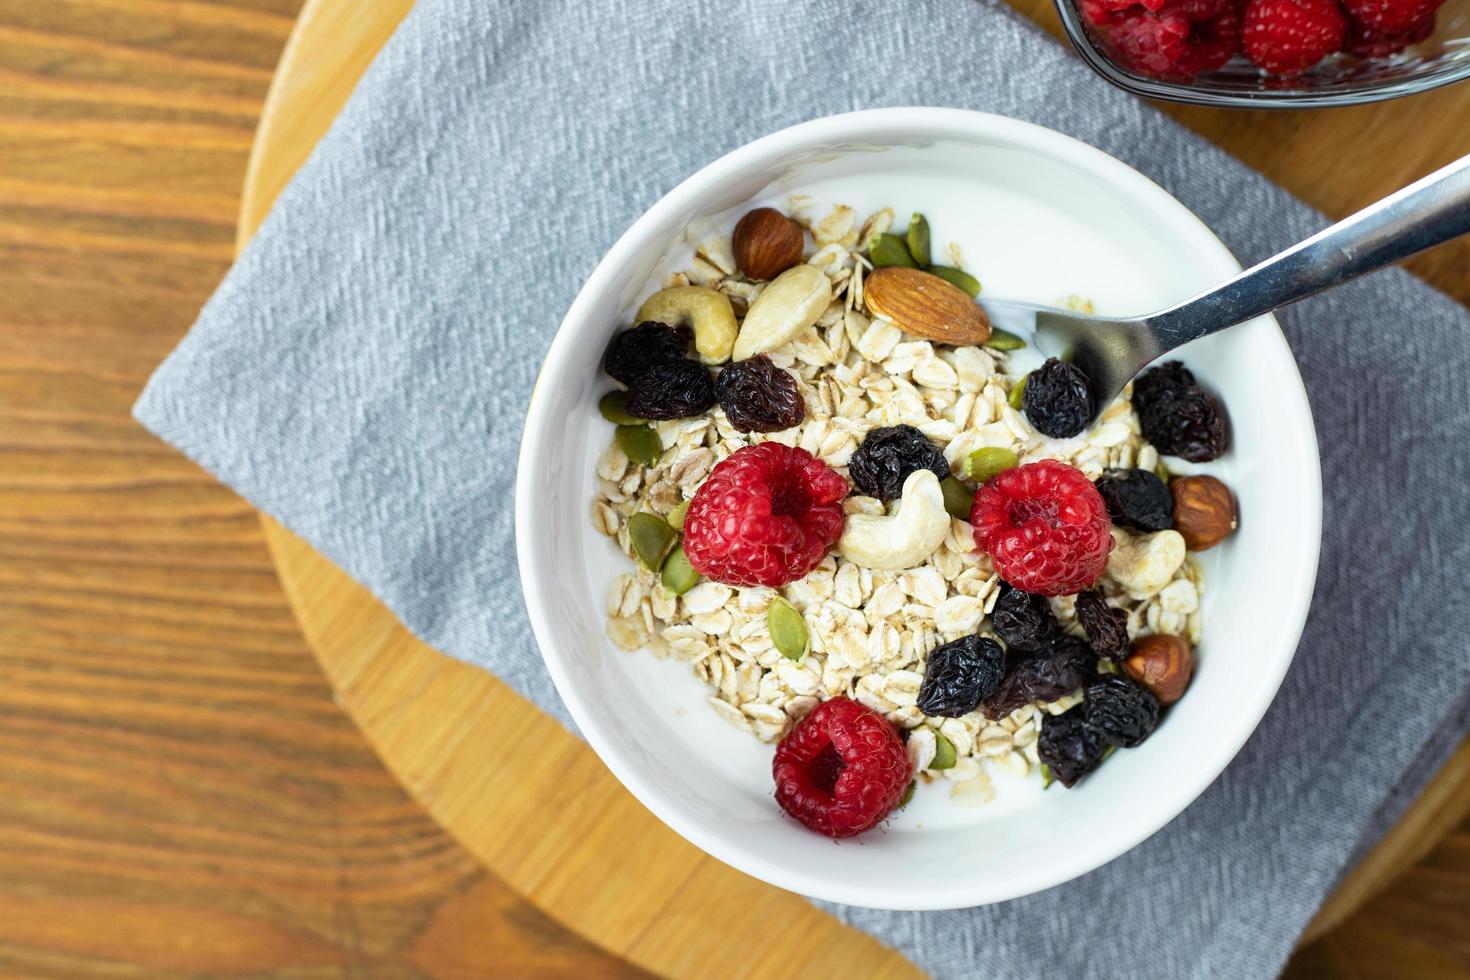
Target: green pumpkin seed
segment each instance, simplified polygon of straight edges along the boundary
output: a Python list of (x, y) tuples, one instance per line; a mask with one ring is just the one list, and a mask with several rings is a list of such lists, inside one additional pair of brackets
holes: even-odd
[(926, 218), (920, 213), (916, 212), (912, 214), (906, 237), (906, 241), (909, 254), (917, 265), (921, 267), (930, 265), (930, 231)]
[(875, 267), (899, 266), (911, 268), (917, 267), (903, 239), (891, 233), (885, 233), (875, 237), (869, 248), (869, 259)]
[(956, 763), (957, 754), (953, 743), (940, 732), (935, 731), (935, 756), (928, 768), (935, 770), (941, 770), (953, 768)]
[(618, 446), (631, 461), (642, 466), (651, 466), (657, 463), (662, 453), (661, 441), (657, 433), (648, 425), (618, 425), (615, 430), (615, 440)]
[(1023, 403), (1024, 391), (1027, 379), (1029, 375), (1022, 377), (1012, 388), (1008, 397), (1008, 402), (1011, 407), (1018, 411), (1023, 410)]
[(964, 291), (973, 299), (977, 296), (981, 287), (979, 281), (964, 271), (953, 267), (937, 265), (926, 266), (926, 271), (948, 282)]
[(1042, 778), (1043, 790), (1047, 789), (1052, 785), (1055, 780), (1049, 766), (1045, 764), (1040, 764), (1040, 773)]
[(767, 625), (773, 644), (782, 655), (793, 661), (800, 661), (808, 649), (808, 631), (803, 618), (790, 603), (778, 597), (771, 604), (767, 613)]
[(984, 342), (983, 346), (997, 350), (1008, 351), (1026, 348), (1026, 341), (1019, 336), (999, 328), (992, 327), (990, 337)]
[(1162, 460), (1157, 460), (1154, 471), (1158, 478), (1167, 485), (1173, 476), (1164, 464)]
[(626, 409), (626, 392), (619, 390), (613, 390), (603, 396), (599, 402), (599, 411), (606, 420), (617, 425), (642, 425), (646, 421), (628, 413)]
[(669, 512), (666, 518), (667, 522), (674, 528), (682, 532), (685, 520), (691, 501), (685, 499), (673, 507)]
[(974, 451), (966, 457), (963, 466), (965, 476), (982, 484), (997, 474), (1019, 465), (1019, 458), (1012, 449), (997, 447), (985, 447)]
[(664, 562), (661, 574), (661, 580), (665, 589), (677, 597), (690, 590), (700, 579), (700, 575), (694, 571), (683, 548), (680, 546), (675, 548)]
[(948, 477), (941, 481), (940, 485), (946, 510), (951, 516), (961, 520), (968, 521), (973, 504), (975, 494), (955, 477)]
[(1117, 750), (1118, 746), (1115, 744), (1111, 744), (1106, 747), (1099, 761), (1101, 765), (1101, 761), (1105, 760)]
[(658, 573), (665, 558), (678, 539), (678, 533), (661, 518), (652, 513), (640, 512), (632, 515), (628, 521), (629, 538), (635, 552), (649, 570)]
[(907, 786), (895, 809), (900, 809), (907, 805), (914, 797), (917, 781), (913, 780)]

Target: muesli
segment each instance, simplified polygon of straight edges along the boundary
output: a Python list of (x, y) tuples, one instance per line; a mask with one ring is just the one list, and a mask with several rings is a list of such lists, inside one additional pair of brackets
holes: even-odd
[(1099, 413), (1081, 371), (1055, 357), (1014, 378), (1007, 362), (1026, 342), (991, 326), (957, 246), (932, 256), (926, 219), (916, 213), (899, 234), (890, 208), (864, 219), (843, 205), (813, 220), (811, 199), (796, 197), (786, 213), (765, 207), (744, 215), (730, 237), (703, 242), (686, 270), (672, 275), (609, 344), (603, 368), (621, 386), (601, 399), (602, 414), (617, 428), (599, 461), (592, 522), (633, 560), (608, 595), (608, 634), (620, 648), (686, 661), (711, 691), (707, 702), (730, 724), (776, 746), (776, 800), (792, 816), (825, 835), (849, 837), (879, 823), (921, 783), (946, 780), (957, 802), (990, 800), (995, 769), (1073, 786), (1115, 748), (1140, 745), (1188, 684), (1201, 631), (1202, 572), (1189, 553), (1219, 544), (1236, 526), (1234, 497), (1214, 476), (1171, 476), (1160, 454), (1204, 462), (1226, 451), (1229, 434), (1221, 407), (1177, 361), (1152, 368)]

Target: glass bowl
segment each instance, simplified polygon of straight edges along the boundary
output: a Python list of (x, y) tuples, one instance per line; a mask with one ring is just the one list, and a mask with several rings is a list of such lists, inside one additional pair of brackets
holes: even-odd
[(1366, 59), (1344, 54), (1333, 54), (1298, 76), (1287, 79), (1270, 76), (1238, 54), (1219, 69), (1185, 80), (1162, 80), (1138, 74), (1113, 59), (1103, 38), (1084, 20), (1078, 0), (1054, 0), (1062, 23), (1072, 44), (1090, 67), (1116, 86), (1140, 96), (1190, 104), (1252, 108), (1301, 108), (1355, 105), (1401, 97), (1470, 78), (1470, 0), (1450, 0), (1438, 9), (1435, 29), (1427, 39), (1390, 57)]

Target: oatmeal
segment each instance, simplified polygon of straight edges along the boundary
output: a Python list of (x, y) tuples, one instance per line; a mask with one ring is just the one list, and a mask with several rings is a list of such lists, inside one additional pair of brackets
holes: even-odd
[[(848, 699), (889, 721), (917, 780), (949, 782), (954, 800), (968, 805), (989, 799), (992, 773), (1037, 774), (1050, 753), (1066, 771), (1046, 773), (1069, 785), (1096, 764), (1108, 745), (1136, 744), (1151, 731), (1162, 702), (1129, 645), (1156, 634), (1176, 638), (1188, 658), (1201, 637), (1203, 576), (1173, 520), (1173, 498), (1157, 450), (1145, 438), (1131, 389), (1096, 413), (1070, 364), (1048, 360), (1032, 388), (1008, 372), (1008, 356), (1024, 341), (993, 329), (972, 296), (980, 287), (952, 244), (942, 253), (954, 266), (930, 266), (928, 234), (899, 236), (890, 209), (864, 218), (841, 206), (813, 221), (810, 200), (796, 200), (790, 217), (768, 208), (748, 214), (735, 241), (711, 240), (643, 306), (637, 329), (619, 334), (608, 353), (608, 371), (629, 387), (602, 402), (617, 434), (597, 461), (592, 523), (632, 560), (607, 594), (608, 635), (619, 648), (689, 662), (716, 714), (766, 743), (807, 735), (798, 725), (820, 702)], [(1030, 553), (1013, 515), (1039, 508), (1086, 514), (1050, 551)], [(1186, 514), (1232, 504), (1228, 493), (1186, 484)], [(1084, 689), (1097, 685), (1095, 723), (1083, 720)], [(803, 229), (815, 243), (803, 262), (791, 229)], [(831, 724), (863, 725), (855, 714), (833, 711)], [(734, 357), (711, 382), (709, 369)]]

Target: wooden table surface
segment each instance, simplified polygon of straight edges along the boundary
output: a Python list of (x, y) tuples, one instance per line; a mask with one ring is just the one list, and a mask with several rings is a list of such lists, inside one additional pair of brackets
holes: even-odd
[[(291, 617), (252, 510), (128, 420), (127, 409), (150, 369), (181, 335), (229, 262), (251, 134), (298, 6), (295, 0), (8, 0), (0, 9), (0, 576), (0, 975), (159, 976), (237, 973), (302, 976), (624, 975), (634, 969), (549, 919), (476, 862), (403, 793), (338, 706)], [(1340, 212), (1470, 146), (1470, 106), (1460, 89), (1413, 101), (1418, 123), (1403, 110), (1271, 117), (1179, 115), (1329, 211)], [(1470, 825), (1463, 825), (1349, 922), (1297, 954), (1296, 976), (1470, 976)], [(1304, 181), (1314, 128), (1336, 115), (1357, 136), (1333, 144), (1344, 176)], [(1470, 297), (1464, 245), (1420, 260), (1414, 268), (1462, 300)], [(689, 935), (740, 924), (743, 908), (675, 909)], [(550, 866), (523, 891), (559, 913), (576, 889)], [(471, 814), (439, 813), (479, 853), (497, 830)], [(353, 703), (391, 677), (338, 674), (341, 702)], [(296, 593), (323, 583), (307, 560), (287, 569)], [(670, 972), (719, 974), (719, 963), (661, 960)], [(608, 779), (596, 764), (569, 758), (575, 779)], [(300, 117), (301, 138), (312, 138), (330, 105)], [(380, 743), (393, 718), (358, 713)], [(640, 858), (664, 858), (657, 841), (630, 848)], [(316, 621), (320, 628), (364, 629), (361, 620)], [(613, 946), (643, 962), (635, 935)], [(251, 187), (264, 200), (270, 180), (258, 175)], [(518, 791), (482, 770), (501, 795)], [(615, 907), (594, 916), (616, 925)], [(603, 841), (605, 851), (639, 842)]]

